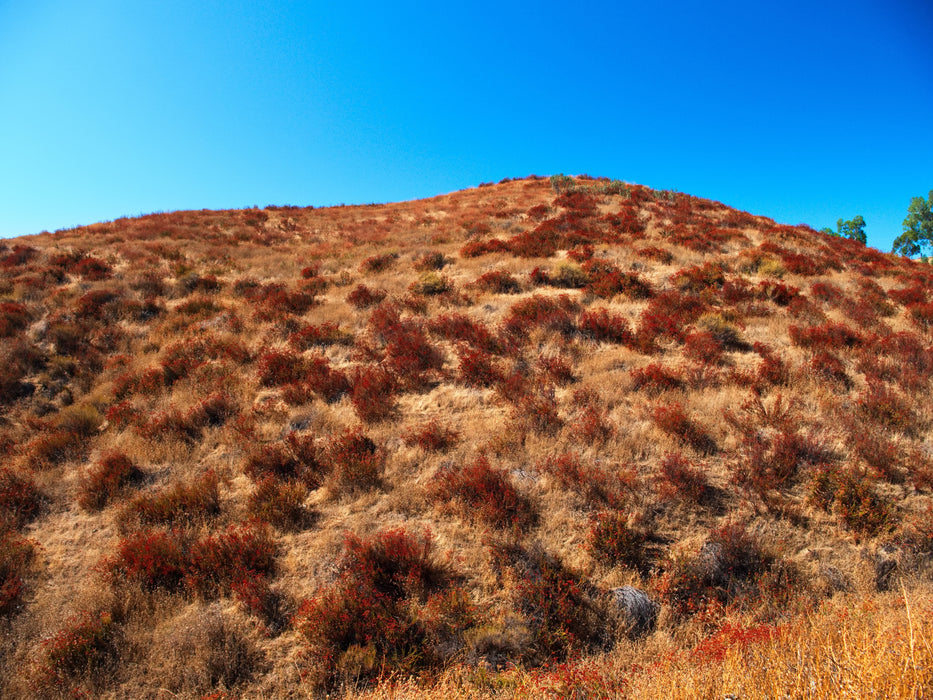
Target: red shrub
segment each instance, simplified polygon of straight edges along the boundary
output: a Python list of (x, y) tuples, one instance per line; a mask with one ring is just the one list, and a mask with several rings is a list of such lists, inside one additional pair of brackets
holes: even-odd
[(609, 299), (618, 294), (634, 299), (647, 299), (653, 296), (654, 292), (650, 284), (634, 273), (624, 272), (616, 266), (605, 260), (597, 259), (592, 259), (583, 264), (583, 270), (589, 281), (585, 288), (587, 292), (602, 298)]
[(485, 325), (464, 315), (455, 313), (436, 316), (429, 321), (428, 328), (434, 334), (451, 341), (464, 341), (477, 350), (498, 354), (502, 353), (505, 349), (502, 341), (493, 335)]
[(137, 481), (142, 477), (142, 473), (139, 469), (124, 453), (117, 451), (109, 451), (102, 456), (95, 468), (88, 472), (79, 484), (78, 501), (83, 508), (90, 510), (99, 510), (122, 492), (125, 487)]
[(589, 445), (598, 445), (609, 439), (615, 431), (613, 426), (607, 417), (605, 409), (594, 405), (586, 405), (579, 408), (570, 423), (571, 436), (579, 442)]
[(627, 321), (623, 315), (615, 314), (604, 308), (584, 311), (578, 319), (579, 332), (585, 337), (600, 342), (616, 343), (626, 345), (632, 345), (633, 337)]
[(509, 239), (505, 244), (510, 252), (514, 255), (521, 258), (533, 258), (538, 257), (545, 258), (552, 257), (565, 243), (560, 234), (555, 232), (548, 224), (550, 220), (546, 220), (535, 229), (531, 231), (525, 231)]
[(348, 332), (340, 330), (336, 322), (325, 322), (319, 325), (309, 325), (291, 334), (288, 339), (288, 343), (296, 350), (301, 351), (310, 349), (314, 347), (328, 347), (334, 345), (351, 345), (354, 337)]
[(829, 351), (854, 348), (862, 345), (864, 340), (861, 335), (844, 324), (832, 322), (827, 322), (820, 325), (804, 327), (793, 325), (788, 328), (791, 341), (796, 346), (815, 349), (821, 348)]
[(707, 307), (697, 296), (670, 291), (655, 296), (641, 314), (636, 339), (639, 349), (651, 350), (659, 339), (667, 338), (679, 342), (684, 338), (684, 328), (696, 321)]
[(526, 393), (518, 399), (513, 408), (513, 416), (523, 425), (536, 434), (554, 435), (562, 426), (563, 422), (559, 416), (556, 402), (552, 390), (538, 393)]
[(760, 625), (748, 627), (726, 623), (717, 632), (701, 641), (691, 652), (691, 659), (695, 659), (703, 664), (714, 663), (721, 663), (728, 653), (746, 649), (751, 646), (769, 642), (778, 636), (780, 628), (769, 625)]
[(35, 550), (32, 542), (21, 537), (12, 531), (4, 527), (0, 529), (0, 617), (7, 618), (17, 609), (20, 598), (26, 587), (25, 578), (35, 555)]
[(631, 380), (631, 388), (635, 391), (644, 391), (649, 394), (656, 395), (664, 391), (682, 389), (685, 385), (682, 374), (678, 371), (669, 369), (659, 363), (655, 362), (640, 368), (636, 368), (629, 371), (629, 376)]
[(869, 380), (867, 388), (857, 397), (857, 406), (861, 414), (869, 420), (887, 429), (908, 434), (914, 433), (916, 429), (916, 417), (908, 400), (881, 382)]
[(74, 697), (88, 696), (84, 689), (75, 685), (81, 675), (101, 674), (118, 654), (116, 644), (119, 631), (110, 613), (84, 614), (66, 620), (63, 627), (51, 636), (43, 640), (38, 660), (36, 660), (34, 689), (43, 692), (55, 691), (61, 693), (67, 690)]
[(12, 527), (16, 528), (21, 527), (35, 517), (41, 509), (43, 498), (31, 477), (10, 467), (0, 467), (0, 529)]
[(144, 530), (127, 537), (119, 543), (115, 556), (105, 559), (103, 566), (114, 582), (125, 580), (137, 581), (148, 589), (162, 588), (177, 592), (183, 588), (198, 594), (211, 597), (237, 590), (245, 582), (262, 582), (274, 569), (275, 546), (266, 527), (260, 524), (251, 523), (244, 525), (231, 525), (222, 531), (194, 540), (181, 531)]
[(456, 350), (459, 359), (458, 374), (458, 381), (465, 385), (480, 388), (490, 387), (501, 381), (503, 375), (500, 369), (494, 364), (494, 359), (484, 351), (467, 347), (461, 347)]
[(703, 365), (712, 366), (722, 363), (724, 356), (724, 348), (714, 335), (708, 331), (695, 331), (686, 336), (684, 343), (684, 354), (689, 358)]
[(122, 510), (118, 518), (121, 523), (127, 525), (137, 522), (144, 525), (159, 525), (179, 523), (190, 523), (208, 520), (220, 514), (220, 503), (219, 480), (215, 472), (209, 470), (202, 475), (188, 482), (182, 482), (153, 493), (143, 493), (132, 499)]
[(321, 461), (328, 473), (327, 484), (330, 490), (338, 494), (345, 494), (376, 488), (381, 484), (381, 475), (385, 458), (384, 454), (369, 437), (365, 435), (358, 429), (347, 429), (342, 434), (330, 438), (322, 450)]
[(535, 522), (535, 515), (529, 500), (516, 490), (506, 473), (490, 466), (488, 459), (484, 456), (479, 456), (470, 464), (464, 467), (444, 466), (436, 475), (432, 484), (431, 493), (435, 500), (456, 503), (459, 510), (467, 517), (476, 518), (497, 529), (512, 528), (523, 529)]
[(307, 370), (305, 359), (289, 350), (268, 350), (258, 357), (257, 370), (260, 383), (264, 386), (281, 386), (286, 384), (297, 383), (301, 381)]
[(850, 386), (851, 382), (846, 372), (844, 363), (834, 354), (821, 349), (811, 357), (808, 365), (811, 372), (822, 382), (834, 382), (847, 387)]
[(241, 525), (234, 524), (219, 532), (211, 534), (191, 543), (185, 558), (185, 583), (187, 588), (202, 595), (211, 597), (250, 588), (242, 585), (248, 582), (264, 584), (265, 578), (273, 572), (275, 565), (275, 544), (267, 527), (259, 523), (250, 523)]
[(716, 451), (716, 443), (705, 429), (687, 416), (681, 403), (674, 403), (668, 406), (656, 405), (652, 412), (652, 417), (656, 425), (664, 432), (683, 442), (699, 452), (708, 454)]
[(521, 286), (518, 280), (512, 275), (506, 271), (502, 270), (494, 270), (483, 274), (472, 284), (477, 288), (487, 292), (499, 294), (514, 294), (521, 292)]
[(369, 273), (385, 271), (394, 265), (399, 256), (398, 253), (384, 253), (366, 258), (360, 265), (360, 270)]
[(647, 247), (636, 250), (636, 254), (647, 259), (654, 260), (663, 264), (670, 264), (673, 260), (673, 255), (669, 250), (652, 246)]
[(504, 328), (507, 334), (517, 337), (526, 337), (531, 330), (539, 327), (569, 335), (575, 331), (572, 314), (579, 310), (579, 306), (566, 295), (554, 297), (538, 295), (514, 303), (504, 323)]
[(644, 533), (628, 525), (628, 515), (620, 511), (598, 513), (593, 521), (587, 536), (587, 549), (595, 559), (610, 566), (619, 565), (638, 570), (643, 569), (646, 563), (645, 543), (647, 538)]
[(852, 471), (840, 473), (838, 480), (838, 487), (833, 495), (834, 509), (837, 517), (845, 527), (858, 533), (873, 536), (892, 525), (894, 513), (890, 502), (879, 495), (874, 488), (872, 481), (868, 478)]
[(704, 472), (694, 466), (690, 460), (678, 453), (668, 453), (661, 461), (658, 478), (658, 490), (661, 497), (667, 499), (681, 499), (700, 504), (707, 502), (712, 494), (712, 489)]
[(405, 443), (410, 446), (417, 445), (427, 451), (446, 452), (459, 442), (460, 436), (458, 432), (443, 425), (435, 418), (425, 423), (413, 428), (406, 432), (404, 436)]
[(351, 305), (360, 310), (372, 307), (380, 303), (386, 298), (387, 294), (386, 290), (375, 290), (371, 289), (365, 285), (360, 284), (351, 291), (346, 300)]
[(397, 383), (393, 376), (382, 367), (378, 365), (368, 365), (356, 369), (351, 379), (351, 400), (358, 417), (364, 422), (371, 423), (387, 419), (395, 412), (396, 401), (395, 396), (398, 389)]
[(536, 368), (546, 381), (552, 382), (560, 386), (570, 384), (578, 380), (573, 373), (573, 368), (571, 363), (566, 357), (560, 356), (540, 356), (536, 363)]
[(308, 488), (300, 481), (283, 481), (270, 475), (259, 481), (247, 499), (247, 510), (251, 518), (285, 529), (297, 529), (307, 522), (310, 513), (304, 504)]
[(6, 338), (11, 337), (28, 326), (32, 318), (32, 314), (26, 306), (20, 303), (12, 301), (0, 302), (0, 338)]
[(536, 464), (536, 469), (554, 479), (563, 488), (581, 496), (590, 504), (619, 508), (623, 507), (625, 499), (622, 481), (615, 472), (590, 463), (584, 463), (576, 453), (568, 452), (555, 457), (547, 457)]

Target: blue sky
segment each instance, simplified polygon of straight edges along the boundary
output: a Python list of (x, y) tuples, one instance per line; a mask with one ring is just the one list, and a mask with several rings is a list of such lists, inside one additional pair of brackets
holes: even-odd
[(734, 2), (671, 0), (664, 2), (359, 2), (115, 0), (0, 0), (0, 236), (27, 234), (156, 211), (280, 204), (324, 206), (415, 199), (527, 174), (584, 173), (701, 195), (783, 222), (835, 227), (836, 219), (864, 215), (870, 245), (889, 250), (912, 198), (933, 189), (933, 5), (929, 0)]

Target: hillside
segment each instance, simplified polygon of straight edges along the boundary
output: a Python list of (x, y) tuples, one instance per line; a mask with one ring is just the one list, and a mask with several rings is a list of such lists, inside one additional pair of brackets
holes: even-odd
[(0, 454), (0, 612), (3, 626), (0, 689), (2, 697), (323, 697), (327, 692), (370, 697), (744, 697), (921, 697), (933, 691), (931, 560), (933, 553), (933, 346), (933, 268), (800, 226), (787, 226), (710, 201), (605, 179), (557, 177), (514, 180), (415, 202), (319, 209), (290, 207), (156, 214), (0, 242)]

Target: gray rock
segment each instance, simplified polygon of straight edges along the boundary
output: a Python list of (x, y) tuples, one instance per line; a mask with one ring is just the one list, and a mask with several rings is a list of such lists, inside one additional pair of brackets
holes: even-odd
[(629, 586), (624, 586), (610, 590), (615, 608), (624, 622), (629, 634), (636, 636), (646, 634), (654, 629), (659, 608), (658, 604), (654, 601), (642, 590)]

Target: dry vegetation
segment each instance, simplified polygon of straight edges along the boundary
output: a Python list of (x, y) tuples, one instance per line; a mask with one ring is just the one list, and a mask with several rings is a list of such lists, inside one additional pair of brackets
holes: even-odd
[(0, 626), (0, 694), (4, 697), (599, 697), (925, 697), (933, 693), (932, 504), (933, 268), (799, 226), (786, 226), (705, 200), (597, 178), (517, 179), (419, 202), (322, 209), (288, 207), (156, 214), (0, 243)]

